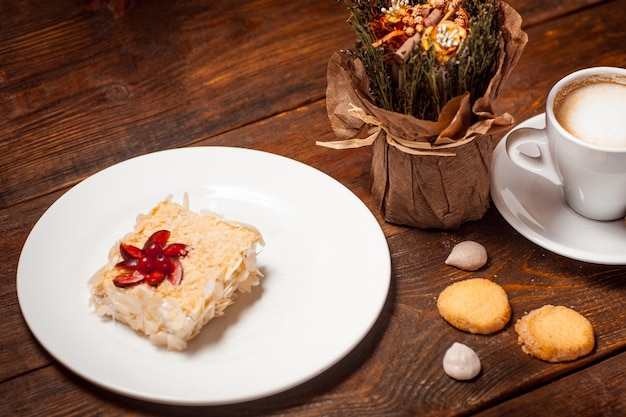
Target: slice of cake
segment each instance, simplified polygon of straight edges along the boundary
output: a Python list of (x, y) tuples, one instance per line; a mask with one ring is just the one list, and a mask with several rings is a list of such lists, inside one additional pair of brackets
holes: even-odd
[(145, 333), (155, 345), (164, 346), (171, 350), (184, 350), (189, 340), (196, 336), (204, 325), (213, 318), (222, 315), (227, 306), (231, 304), (239, 293), (251, 291), (251, 287), (258, 285), (261, 275), (256, 264), (257, 245), (263, 245), (262, 235), (254, 227), (226, 220), (212, 213), (194, 213), (187, 208), (188, 204), (181, 205), (167, 200), (160, 203), (147, 214), (139, 215), (133, 231), (124, 236), (110, 251), (108, 263), (96, 273), (90, 281), (91, 301), (98, 315), (111, 317), (130, 326), (134, 330)]

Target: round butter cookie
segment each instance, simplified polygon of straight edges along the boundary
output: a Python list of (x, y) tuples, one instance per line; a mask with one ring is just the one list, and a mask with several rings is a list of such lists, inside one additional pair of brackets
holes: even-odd
[(591, 352), (595, 344), (594, 333), (591, 323), (582, 315), (572, 309), (562, 306), (546, 305), (538, 309), (532, 311), (518, 320), (515, 325), (515, 329), (518, 335), (518, 343), (524, 352), (539, 359), (550, 362), (558, 362), (574, 360)]
[(487, 279), (481, 278), (473, 278), (454, 283), (442, 291), (437, 300), (437, 307), (442, 318), (456, 328), (465, 331), (475, 334), (490, 334), (501, 330), (509, 322), (511, 315), (511, 309), (507, 295), (501, 286)]

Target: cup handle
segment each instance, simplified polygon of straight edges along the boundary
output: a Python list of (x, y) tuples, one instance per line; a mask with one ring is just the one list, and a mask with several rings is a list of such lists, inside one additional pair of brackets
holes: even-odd
[[(547, 133), (546, 129), (520, 128), (509, 133), (506, 139), (506, 152), (513, 163), (522, 168), (528, 171), (541, 176), (547, 179), (556, 185), (562, 185), (562, 181), (552, 160), (549, 147)], [(538, 148), (539, 156), (531, 156), (519, 149), (526, 144), (534, 145)]]

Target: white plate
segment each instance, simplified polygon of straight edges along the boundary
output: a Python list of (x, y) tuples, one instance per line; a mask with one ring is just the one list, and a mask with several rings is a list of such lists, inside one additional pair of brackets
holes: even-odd
[[(196, 147), (153, 153), (122, 162), (91, 176), (68, 191), (46, 211), (28, 236), (19, 261), (17, 276), (18, 299), (26, 322), (37, 339), (60, 362), (89, 381), (120, 394), (149, 401), (185, 405), (209, 405), (233, 403), (260, 398), (289, 389), (323, 372), (341, 359), (359, 343), (375, 323), (386, 300), (390, 282), (390, 257), (386, 240), (374, 216), (357, 197), (337, 181), (307, 165), (277, 155), (238, 148)], [(106, 260), (110, 247), (134, 225), (136, 214), (148, 211), (170, 193), (179, 203), (187, 191), (191, 210), (210, 209), (230, 218), (258, 226), (267, 244), (257, 259), (264, 276), (263, 283), (226, 310), (226, 316), (210, 321), (184, 352), (171, 352), (154, 347), (146, 338), (134, 333), (125, 325), (100, 318), (90, 309), (87, 281)]]
[[(494, 152), (491, 174), (491, 198), (503, 217), (521, 234), (538, 245), (555, 253), (577, 260), (600, 264), (615, 265), (626, 265), (626, 227), (622, 220), (607, 222), (594, 221), (581, 216), (568, 207), (564, 199), (562, 189), (544, 178), (530, 173), (514, 164), (508, 157), (505, 147), (505, 139), (501, 139)], [(516, 128), (526, 127), (541, 128), (545, 127), (545, 114), (539, 114), (520, 124)]]

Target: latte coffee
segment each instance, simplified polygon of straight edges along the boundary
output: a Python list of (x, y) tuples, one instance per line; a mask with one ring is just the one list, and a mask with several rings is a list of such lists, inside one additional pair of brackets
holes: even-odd
[(614, 148), (626, 148), (626, 77), (621, 77), (606, 75), (595, 75), (583, 80), (579, 80), (561, 89), (557, 94), (554, 101), (554, 113), (560, 125), (571, 134), (582, 141), (598, 146)]
[[(546, 100), (545, 127), (539, 128), (524, 127), (510, 131), (505, 140), (506, 153), (513, 163), (530, 174), (541, 176), (559, 188), (567, 204), (574, 212), (594, 221), (619, 221), (622, 225), (626, 214), (626, 68), (608, 67), (592, 67), (573, 72), (560, 80), (551, 88)], [(530, 146), (533, 154), (526, 153)]]

